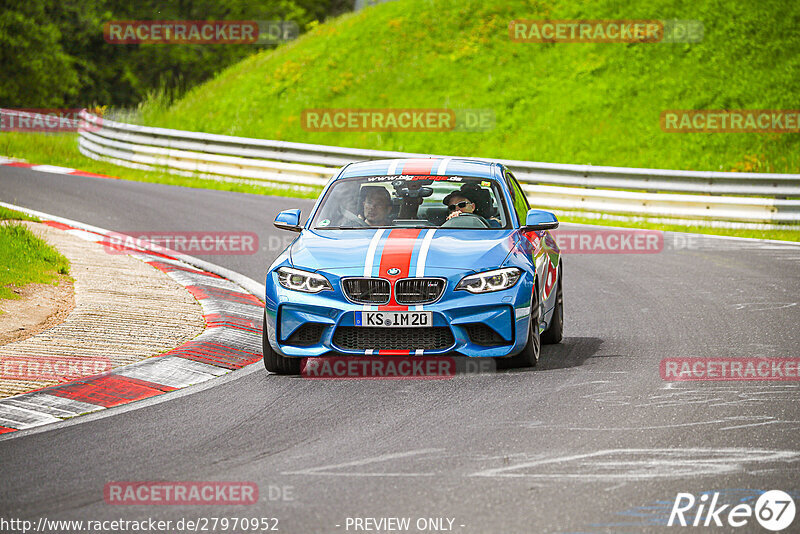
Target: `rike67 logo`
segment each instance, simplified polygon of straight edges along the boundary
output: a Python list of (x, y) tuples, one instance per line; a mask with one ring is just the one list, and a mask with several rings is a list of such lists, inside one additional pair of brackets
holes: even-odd
[(788, 528), (794, 521), (796, 510), (794, 501), (788, 493), (780, 490), (770, 490), (761, 494), (753, 505), (746, 503), (730, 504), (720, 504), (720, 492), (703, 492), (698, 499), (691, 493), (678, 493), (673, 505), (667, 525), (671, 526), (714, 527), (742, 527), (750, 525), (747, 531), (753, 531), (753, 518), (764, 528), (773, 531), (781, 531)]

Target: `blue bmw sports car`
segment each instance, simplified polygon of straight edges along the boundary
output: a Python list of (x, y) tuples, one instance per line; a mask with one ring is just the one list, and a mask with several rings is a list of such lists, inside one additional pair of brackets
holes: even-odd
[(563, 312), (561, 253), (549, 230), (559, 226), (554, 214), (530, 208), (520, 185), (509, 170), (499, 163), (453, 158), (368, 161), (346, 165), (327, 185), (304, 223), (299, 208), (280, 212), (274, 226), (300, 234), (270, 267), (266, 276), (266, 300), (263, 336), (263, 357), (266, 370), (282, 374), (299, 374), (302, 359), (337, 355), (384, 356), (430, 356), (443, 355), (501, 359), (505, 367), (535, 366), (543, 343), (557, 343), (562, 340)]

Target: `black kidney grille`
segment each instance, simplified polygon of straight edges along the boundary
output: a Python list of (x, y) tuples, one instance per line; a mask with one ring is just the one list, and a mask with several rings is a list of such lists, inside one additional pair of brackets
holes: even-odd
[(390, 287), (388, 280), (377, 278), (351, 278), (342, 280), (343, 289), (347, 297), (354, 302), (364, 304), (384, 304), (389, 301)]
[(353, 327), (345, 326), (339, 326), (334, 333), (333, 344), (341, 348), (348, 350), (387, 349), (400, 350), (414, 350), (418, 349), (435, 350), (446, 349), (454, 344), (454, 339), (450, 327), (410, 328)]
[(441, 279), (431, 278), (410, 278), (399, 280), (395, 283), (395, 299), (398, 304), (424, 304), (434, 302), (441, 296), (445, 286), (445, 281)]

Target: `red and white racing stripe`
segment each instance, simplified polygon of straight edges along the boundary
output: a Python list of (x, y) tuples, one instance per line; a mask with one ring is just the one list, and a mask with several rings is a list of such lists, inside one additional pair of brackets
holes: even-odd
[[(389, 280), (391, 287), (394, 287), (396, 281), (402, 278), (407, 278), (409, 274), (412, 254), (420, 236), (421, 230), (412, 228), (398, 228), (390, 231), (383, 248), (380, 260), (378, 275)], [(409, 306), (398, 304), (395, 299), (395, 292), (391, 290), (389, 303), (377, 307), (381, 311), (407, 311)]]
[(392, 160), (388, 167), (387, 175), (438, 176), (445, 176), (448, 165), (453, 158), (443, 158), (439, 159), (429, 158), (424, 159), (400, 160)]
[[(370, 243), (365, 261), (364, 277), (378, 277), (388, 279), (392, 287), (398, 279), (424, 276), (427, 257), (436, 229), (423, 230), (411, 228), (398, 228), (387, 231), (383, 229), (377, 230)], [(388, 304), (378, 306), (364, 305), (362, 309), (366, 311), (408, 311), (410, 306), (398, 304), (392, 290)], [(386, 355), (408, 355), (409, 351), (368, 349), (364, 354), (371, 355), (377, 354)], [(415, 305), (413, 310), (420, 311), (424, 309), (424, 305)], [(418, 355), (424, 354), (422, 348), (411, 352)], [(374, 272), (377, 264), (377, 273)]]

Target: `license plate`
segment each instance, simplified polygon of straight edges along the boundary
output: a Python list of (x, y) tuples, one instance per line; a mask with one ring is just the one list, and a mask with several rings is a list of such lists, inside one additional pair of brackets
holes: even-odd
[(380, 311), (378, 312), (368, 311), (362, 312), (355, 312), (355, 325), (366, 327), (432, 327), (432, 312), (416, 311)]

